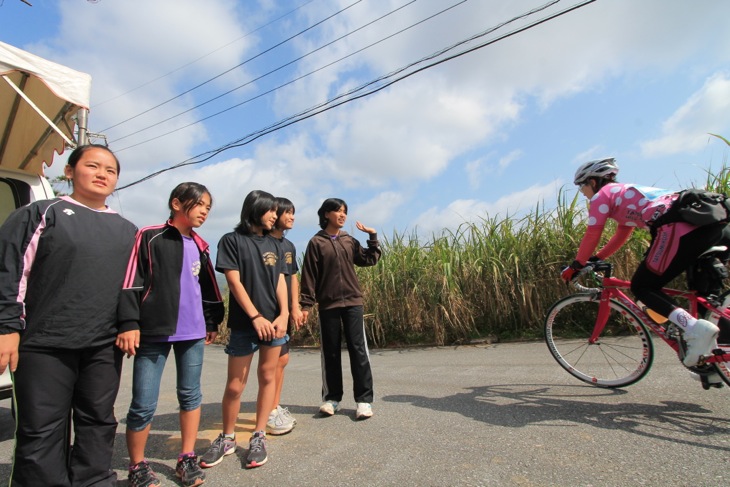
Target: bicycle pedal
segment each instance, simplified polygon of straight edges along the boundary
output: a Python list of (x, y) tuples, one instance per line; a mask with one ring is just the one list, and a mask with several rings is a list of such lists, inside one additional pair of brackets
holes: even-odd
[[(691, 377), (695, 380), (700, 381), (701, 385), (704, 390), (708, 390), (712, 388), (718, 389), (724, 387), (723, 383), (719, 376), (713, 371), (703, 370), (702, 368), (694, 367), (688, 367), (689, 372)], [(710, 377), (712, 377), (713, 381), (710, 381)]]
[(704, 390), (708, 390), (712, 388), (714, 388), (718, 389), (723, 388), (724, 384), (722, 383), (710, 383), (703, 380), (702, 382), (702, 386)]

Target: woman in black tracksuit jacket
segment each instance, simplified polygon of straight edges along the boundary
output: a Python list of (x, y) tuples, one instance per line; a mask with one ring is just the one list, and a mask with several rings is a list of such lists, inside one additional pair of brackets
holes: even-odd
[[(116, 311), (128, 256), (133, 244), (136, 227), (105, 205), (106, 199), (116, 188), (120, 163), (107, 147), (87, 144), (75, 149), (68, 159), (65, 174), (73, 183), (72, 195), (32, 203), (15, 211), (0, 228), (0, 373), (9, 366), (13, 378), (16, 419), (14, 459), (9, 483), (13, 486), (116, 486), (116, 476), (111, 464), (117, 425), (113, 408), (120, 381), (122, 353), (113, 346), (117, 332)], [(73, 412), (73, 448), (69, 450), (69, 419)]]

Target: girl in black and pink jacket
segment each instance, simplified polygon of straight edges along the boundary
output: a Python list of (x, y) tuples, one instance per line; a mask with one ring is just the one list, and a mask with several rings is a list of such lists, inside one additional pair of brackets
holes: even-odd
[(194, 451), (200, 419), (202, 396), (200, 387), (204, 348), (215, 340), (224, 312), (224, 306), (216, 281), (207, 243), (194, 230), (205, 222), (212, 204), (211, 195), (203, 185), (190, 182), (178, 184), (169, 197), (170, 218), (165, 224), (143, 228), (138, 234), (129, 262), (118, 313), (120, 332), (116, 344), (129, 356), (134, 356), (132, 401), (127, 416), (126, 440), (130, 459), (129, 487), (159, 485), (159, 481), (145, 459), (145, 448), (157, 403), (163, 371), (170, 350), (174, 349), (176, 368), (182, 450), (178, 457), (176, 473), (186, 487), (201, 485), (205, 478)]

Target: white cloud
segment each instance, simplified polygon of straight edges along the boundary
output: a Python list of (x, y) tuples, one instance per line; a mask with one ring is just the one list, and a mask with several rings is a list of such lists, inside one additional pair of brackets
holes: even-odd
[(477, 223), (483, 219), (498, 217), (504, 218), (518, 216), (535, 209), (537, 205), (549, 201), (553, 203), (562, 181), (558, 179), (543, 185), (534, 185), (526, 189), (501, 197), (493, 202), (481, 201), (472, 199), (464, 200), (455, 200), (443, 208), (433, 207), (421, 214), (414, 223), (420, 237), (427, 237), (433, 234), (439, 234), (442, 229), (447, 229), (454, 231), (464, 223)]
[(504, 171), (513, 164), (512, 163), (522, 157), (524, 151), (520, 150), (513, 150), (505, 156), (499, 159), (497, 166), (500, 173)]
[(348, 222), (354, 225), (356, 219), (366, 225), (378, 229), (384, 227), (393, 221), (394, 215), (399, 207), (404, 203), (405, 199), (403, 195), (396, 192), (388, 191), (376, 195), (368, 201), (361, 203), (350, 209)]
[(493, 175), (498, 176), (503, 175), (506, 170), (517, 160), (523, 156), (523, 150), (516, 149), (498, 159), (495, 164), (489, 164), (489, 159), (491, 155), (484, 158), (480, 158), (473, 160), (467, 161), (464, 166), (465, 171), (467, 174), (467, 182), (472, 189), (478, 189), (481, 185), (483, 178), (487, 175)]
[[(487, 48), (412, 77), (373, 96), (322, 115), (304, 129), (319, 136), (324, 154), (336, 161), (337, 177), (345, 186), (381, 185), (388, 181), (432, 180), (445, 174), (451, 164), (467, 152), (501, 138), (520, 121), (526, 99), (539, 100), (545, 110), (556, 100), (579, 93), (600, 90), (612, 79), (635, 71), (668, 70), (702, 46), (703, 33), (722, 24), (712, 13), (725, 11), (720, 2), (711, 2), (701, 16), (693, 6), (677, 1), (660, 3), (617, 1), (593, 4)], [(464, 5), (389, 40), (310, 77), (278, 94), (279, 113), (300, 109), (404, 65), (424, 55), (522, 12), (525, 5), (490, 2), (478, 2)], [(303, 74), (410, 25), (445, 7), (442, 3), (426, 0), (404, 10), (306, 59), (299, 71)], [(332, 39), (396, 7), (397, 2), (382, 2), (376, 7), (356, 5), (338, 17), (340, 21), (322, 26), (322, 39)], [(487, 170), (476, 156), (467, 168), (473, 176)], [(298, 45), (304, 53), (323, 43), (312, 38)], [(310, 21), (321, 18), (321, 12), (311, 11)], [(656, 8), (662, 10), (662, 22), (656, 22)], [(471, 188), (479, 187), (474, 179)], [(337, 2), (343, 8), (347, 2)]]
[[(573, 162), (576, 166), (584, 163), (591, 160), (601, 159), (604, 158), (602, 154), (604, 150), (601, 146), (594, 146), (578, 154), (573, 158)], [(610, 157), (609, 155), (605, 157)]]
[(690, 153), (700, 151), (707, 143), (709, 133), (726, 134), (730, 129), (730, 119), (728, 115), (730, 111), (730, 75), (726, 72), (719, 72), (708, 78), (700, 90), (695, 93), (662, 124), (662, 135), (658, 138), (641, 143), (641, 148), (644, 155), (648, 157), (657, 157), (680, 153)]
[(467, 174), (467, 181), (471, 189), (478, 189), (481, 185), (481, 180), (486, 169), (485, 170), (486, 162), (485, 158), (478, 158), (474, 160), (467, 161), (465, 165), (465, 171)]
[[(534, 112), (537, 106), (544, 114), (579, 95), (600, 98), (615, 82), (631, 88), (635, 78), (680, 78), (684, 86), (695, 86), (729, 60), (730, 30), (725, 27), (730, 7), (726, 0), (705, 0), (700, 8), (686, 0), (617, 0), (596, 2), (516, 36), (415, 75), (376, 94), (345, 105), (217, 156), (211, 163), (174, 170), (121, 193), (122, 210), (138, 225), (154, 223), (167, 214), (166, 203), (170, 190), (180, 181), (193, 180), (209, 185), (216, 202), (203, 235), (223, 233), (235, 225), (244, 195), (256, 187), (292, 199), (297, 207), (296, 231), (308, 236), (316, 226), (316, 211), (324, 197), (342, 196), (365, 222), (389, 234), (387, 225), (438, 230), (462, 218), (531, 209), (538, 200), (555, 197), (557, 189), (535, 182), (556, 177), (543, 160), (569, 160), (580, 151), (573, 165), (604, 155), (604, 148), (631, 150), (624, 142), (597, 138), (586, 142), (573, 136), (573, 117), (549, 121), (555, 142), (543, 140)], [(104, 1), (82, 9), (75, 0), (60, 1), (59, 33), (39, 33), (35, 52), (92, 74), (92, 104), (109, 100), (211, 52), (215, 54), (118, 99), (91, 108), (91, 130), (98, 130), (130, 117), (234, 66), (352, 2), (348, 0), (322, 0), (249, 37), (244, 34), (289, 9), (269, 0), (252, 4), (226, 0), (145, 0)], [(212, 149), (407, 64), (539, 4), (488, 0), (466, 3), (243, 107), (144, 145), (120, 152), (123, 184)], [(360, 3), (291, 42), (154, 111), (108, 132), (116, 150), (198, 119), (345, 56), (428, 17), (448, 6), (439, 0), (421, 0), (280, 72), (150, 131), (114, 143), (114, 139), (191, 108), (211, 96), (233, 88), (334, 39), (403, 4), (395, 0)], [(658, 138), (643, 145), (644, 156), (697, 147), (693, 133), (727, 133), (728, 75), (719, 72), (665, 122)], [(515, 133), (526, 126), (533, 132), (518, 141)], [(656, 114), (645, 114), (646, 124), (655, 123)], [(488, 182), (489, 196), (477, 193)], [(423, 191), (428, 184), (444, 191)], [(309, 23), (296, 18), (308, 14)]]
[[(91, 8), (79, 8), (77, 2), (66, 0), (59, 3), (60, 15), (58, 36), (50, 42), (63, 52), (55, 58), (75, 68), (92, 74), (92, 91), (89, 127), (92, 132), (105, 132), (113, 150), (118, 151), (188, 125), (202, 118), (202, 110), (191, 111), (166, 122), (162, 121), (191, 109), (215, 86), (217, 92), (231, 88), (252, 77), (246, 68), (238, 68), (214, 81), (210, 86), (179, 97), (146, 114), (138, 115), (240, 63), (246, 52), (254, 47), (256, 37), (243, 35), (245, 28), (236, 12), (237, 2), (230, 0), (219, 0), (202, 3), (190, 0), (161, 0), (150, 3), (143, 0), (128, 0), (124, 2), (100, 2)], [(188, 158), (200, 144), (210, 144), (211, 135), (206, 124), (197, 124), (150, 143), (117, 153), (124, 166), (124, 174), (132, 180)], [(39, 43), (37, 47), (41, 52), (52, 49)], [(130, 118), (134, 118), (117, 127), (108, 128)], [(142, 129), (146, 129), (143, 133), (129, 136)], [(222, 49), (223, 40), (230, 42)]]
[(350, 183), (353, 178), (367, 184), (380, 184), (393, 178), (403, 181), (412, 180), (429, 180), (444, 172), (452, 160), (469, 148), (493, 135), (502, 118), (514, 118), (517, 108), (508, 102), (493, 100), (486, 102), (479, 93), (458, 93), (430, 79), (429, 83), (415, 81), (406, 92), (394, 90), (381, 93), (364, 103), (345, 108), (324, 119), (341, 128), (335, 131), (322, 127), (328, 150), (339, 162), (340, 176)]

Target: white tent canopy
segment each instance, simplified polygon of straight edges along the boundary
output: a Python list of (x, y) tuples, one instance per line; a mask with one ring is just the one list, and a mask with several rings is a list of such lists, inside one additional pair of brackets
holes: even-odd
[(74, 136), (76, 121), (73, 116), (82, 108), (86, 114), (89, 107), (91, 79), (89, 75), (49, 61), (0, 41), (0, 167), (19, 169), (37, 174), (43, 174), (44, 162), (48, 167), (53, 163), (54, 152), (63, 153), (66, 144), (75, 145)]

